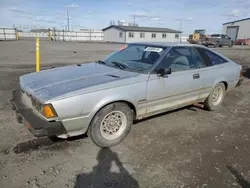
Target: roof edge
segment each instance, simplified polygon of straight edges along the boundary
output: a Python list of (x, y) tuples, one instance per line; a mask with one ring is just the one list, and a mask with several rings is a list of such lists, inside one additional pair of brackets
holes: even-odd
[[(125, 29), (120, 27), (116, 25), (112, 25), (107, 27), (101, 30), (104, 31), (113, 27), (120, 30), (125, 31), (137, 31), (139, 30), (129, 29)], [(182, 33), (182, 31), (180, 31), (172, 29), (167, 28), (163, 28), (161, 29), (165, 29), (172, 30), (168, 33)], [(149, 32), (147, 30), (143, 30), (140, 32)], [(161, 31), (150, 31), (153, 32), (163, 32)], [(140, 27), (139, 25), (138, 27)]]
[(101, 30), (104, 31), (108, 29), (113, 27), (117, 29), (119, 29), (123, 31), (127, 31), (123, 29), (116, 25), (111, 25), (107, 27)]
[(250, 16), (249, 18), (242, 19), (228, 22), (222, 24), (224, 25), (237, 22), (248, 20), (250, 20)]

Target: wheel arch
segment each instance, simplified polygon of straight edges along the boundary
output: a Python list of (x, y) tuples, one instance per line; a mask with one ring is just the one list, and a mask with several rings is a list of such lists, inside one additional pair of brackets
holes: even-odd
[(135, 106), (131, 101), (120, 99), (119, 101), (118, 99), (116, 100), (110, 101), (103, 103), (100, 105), (98, 105), (98, 106), (93, 112), (91, 116), (91, 121), (89, 122), (93, 122), (92, 121), (98, 112), (105, 107), (111, 104), (116, 103), (124, 103), (128, 105), (132, 110), (134, 115), (133, 119), (136, 119), (137, 113), (137, 111)]
[(212, 88), (214, 88), (217, 84), (222, 83), (223, 83), (225, 87), (225, 91), (227, 91), (228, 87), (228, 82), (224, 80), (227, 80), (225, 78), (221, 78), (221, 79), (216, 80), (213, 85)]
[(225, 87), (225, 91), (227, 91), (228, 87), (228, 83), (226, 81), (222, 81), (218, 83), (223, 83)]

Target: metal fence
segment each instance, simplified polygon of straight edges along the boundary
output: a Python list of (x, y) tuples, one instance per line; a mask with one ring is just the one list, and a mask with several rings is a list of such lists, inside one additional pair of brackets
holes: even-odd
[(49, 33), (47, 32), (38, 32), (40, 33), (36, 32), (18, 32), (19, 39), (22, 40), (34, 39), (34, 38), (38, 37), (42, 40), (49, 40)]
[(103, 31), (92, 30), (80, 31), (71, 31), (59, 30), (61, 31), (55, 30), (50, 30), (47, 32), (18, 32), (19, 39), (21, 40), (32, 39), (38, 37), (42, 40), (62, 41), (103, 41), (104, 39)]
[(50, 35), (52, 39), (52, 40), (59, 41), (102, 41), (104, 40), (104, 36), (103, 31), (92, 30), (80, 31), (68, 31), (60, 30), (62, 31), (57, 31), (53, 30), (55, 31), (50, 31)]
[(16, 30), (12, 28), (0, 28), (0, 40), (16, 40)]

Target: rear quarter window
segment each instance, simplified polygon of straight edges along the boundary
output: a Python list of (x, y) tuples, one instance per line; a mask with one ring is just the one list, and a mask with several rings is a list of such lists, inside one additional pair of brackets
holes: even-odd
[(222, 64), (228, 61), (225, 60), (225, 59), (210, 51), (206, 50), (205, 51), (206, 55), (208, 56), (210, 61), (212, 65), (217, 65)]
[(204, 62), (207, 66), (210, 66), (222, 64), (227, 62), (228, 61), (218, 55), (209, 50), (202, 48), (196, 48), (196, 49), (202, 58)]

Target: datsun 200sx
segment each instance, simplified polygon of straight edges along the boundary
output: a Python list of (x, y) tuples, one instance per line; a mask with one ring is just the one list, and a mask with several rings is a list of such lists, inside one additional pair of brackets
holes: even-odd
[(134, 121), (167, 111), (198, 103), (202, 103), (207, 110), (215, 110), (219, 108), (223, 100), (226, 93), (240, 84), (242, 80), (241, 75), (242, 67), (226, 57), (200, 45), (161, 43), (132, 43), (124, 46), (120, 49), (112, 53), (103, 59), (96, 62), (68, 66), (41, 71), (24, 75), (20, 77), (20, 89), (13, 90), (13, 96), (12, 103), (19, 123), (24, 123), (29, 130), (37, 137), (46, 136), (56, 136), (60, 138), (67, 138), (87, 133), (96, 145), (100, 147), (111, 147), (121, 142), (128, 134)]

